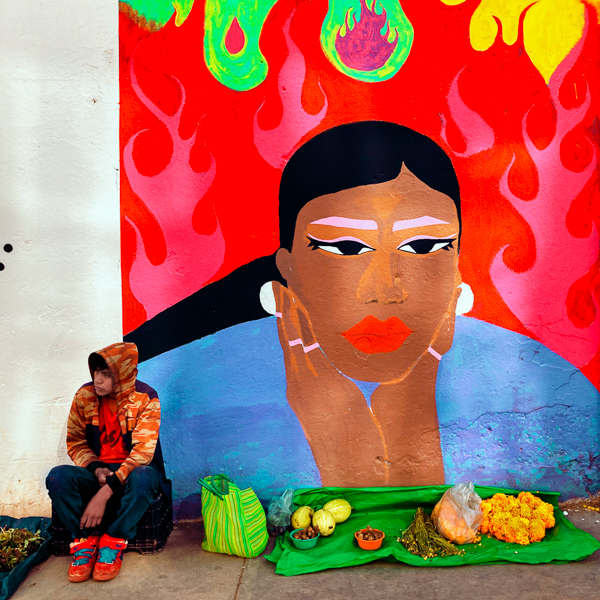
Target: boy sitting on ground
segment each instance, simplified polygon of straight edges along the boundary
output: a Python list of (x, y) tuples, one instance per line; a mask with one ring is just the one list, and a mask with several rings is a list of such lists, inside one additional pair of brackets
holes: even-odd
[(54, 509), (72, 535), (71, 552), (73, 559), (67, 578), (74, 583), (86, 580), (93, 574), (93, 580), (102, 581), (113, 579), (119, 572), (127, 542), (135, 536), (138, 523), (165, 480), (163, 460), (159, 442), (160, 404), (156, 391), (137, 379), (138, 348), (133, 343), (116, 343), (90, 355), (88, 362), (93, 381), (83, 386), (77, 391), (70, 410), (67, 431), (67, 451), (74, 464), (55, 467), (49, 473), (46, 483)]

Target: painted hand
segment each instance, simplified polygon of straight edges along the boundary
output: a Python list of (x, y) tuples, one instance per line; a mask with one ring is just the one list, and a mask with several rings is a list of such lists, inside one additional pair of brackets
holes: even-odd
[(273, 281), (273, 287), (279, 315), (278, 324), (279, 336), (284, 355), (287, 384), (287, 399), (299, 420), (310, 446), (321, 474), (322, 484), (326, 486), (366, 486), (385, 485), (387, 476), (385, 443), (378, 423), (371, 412), (362, 393), (353, 382), (340, 373), (328, 359), (319, 346), (310, 322), (310, 318), (305, 308), (291, 290)]
[(97, 468), (94, 473), (97, 479), (99, 484), (101, 487), (105, 485), (106, 485), (106, 478), (113, 475), (114, 474), (110, 469), (106, 468)]
[(90, 501), (86, 507), (80, 521), (80, 525), (81, 529), (92, 529), (99, 526), (103, 518), (108, 500), (112, 496), (113, 492), (109, 486), (105, 486), (100, 489)]

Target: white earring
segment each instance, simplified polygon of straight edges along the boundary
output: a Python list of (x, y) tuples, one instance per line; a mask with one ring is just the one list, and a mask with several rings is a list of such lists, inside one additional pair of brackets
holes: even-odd
[(462, 315), (467, 313), (473, 308), (474, 300), (474, 295), (472, 290), (469, 284), (463, 282), (458, 286), (462, 291), (458, 299), (455, 311), (456, 315)]
[(267, 313), (272, 315), (276, 315), (276, 304), (275, 297), (273, 291), (272, 283), (273, 282), (269, 281), (261, 286), (259, 296), (260, 302), (262, 307)]

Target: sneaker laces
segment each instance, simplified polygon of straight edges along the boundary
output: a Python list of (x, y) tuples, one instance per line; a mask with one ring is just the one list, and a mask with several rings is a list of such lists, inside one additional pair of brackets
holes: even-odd
[(121, 549), (114, 549), (107, 546), (101, 546), (99, 549), (99, 553), (98, 562), (109, 564), (113, 564), (121, 551)]
[(74, 566), (81, 566), (89, 563), (92, 559), (96, 547), (85, 546), (77, 549), (74, 553), (74, 560), (72, 564)]

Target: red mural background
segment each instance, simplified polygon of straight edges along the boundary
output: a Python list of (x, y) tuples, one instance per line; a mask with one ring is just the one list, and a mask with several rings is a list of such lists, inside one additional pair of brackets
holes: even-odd
[(204, 4), (197, 0), (183, 25), (176, 26), (175, 17), (155, 32), (130, 9), (120, 11), (120, 34), (122, 258), (124, 325), (125, 334), (193, 292), (257, 258), (273, 253), (278, 247), (277, 192), (282, 166), (299, 143), (334, 125), (364, 119), (394, 120), (429, 136), (449, 152), (458, 174), (463, 202), (463, 234), (460, 259), (462, 277), (473, 289), (475, 304), (468, 315), (537, 339), (581, 369), (600, 388), (600, 276), (598, 268), (598, 99), (600, 95), (600, 57), (598, 15), (588, 5), (584, 35), (546, 83), (524, 50), (522, 30), (516, 44), (506, 46), (501, 36), (484, 52), (473, 50), (469, 38), (470, 19), (479, 2), (474, 0), (450, 7), (439, 1), (402, 0), (402, 8), (415, 29), (414, 42), (407, 61), (393, 78), (367, 84), (344, 75), (329, 62), (320, 45), (321, 26), (328, 9), (327, 1), (279, 0), (261, 29), (260, 47), (269, 68), (265, 81), (250, 91), (234, 91), (219, 83), (207, 68), (203, 53)]

